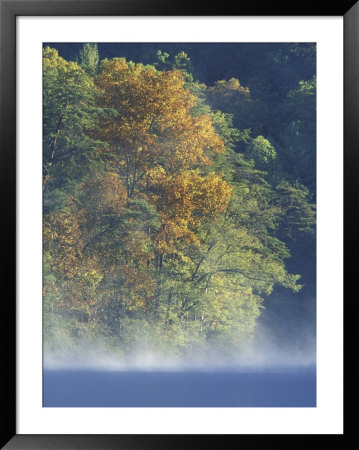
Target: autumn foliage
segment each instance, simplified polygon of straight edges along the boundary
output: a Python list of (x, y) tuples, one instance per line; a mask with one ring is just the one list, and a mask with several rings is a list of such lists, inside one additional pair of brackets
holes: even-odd
[[(243, 339), (250, 337), (261, 308), (262, 294), (269, 293), (277, 283), (298, 291), (298, 276), (287, 274), (283, 260), (289, 255), (284, 244), (270, 233), (283, 218), (283, 202), (268, 199), (271, 194), (252, 164), (241, 160), (233, 150), (230, 118), (204, 106), (184, 71), (177, 68), (163, 70), (117, 58), (102, 61), (99, 68), (66, 61), (53, 49), (45, 48), (44, 53), (44, 304), (46, 315), (45, 329), (49, 345), (53, 345), (59, 323), (67, 329), (71, 339), (91, 333), (107, 338), (121, 351), (128, 351), (145, 328), (156, 346), (183, 352), (208, 343), (223, 348), (240, 345)], [(235, 78), (225, 82), (218, 82), (207, 94), (213, 98), (223, 97), (225, 101), (250, 102), (250, 93)]]

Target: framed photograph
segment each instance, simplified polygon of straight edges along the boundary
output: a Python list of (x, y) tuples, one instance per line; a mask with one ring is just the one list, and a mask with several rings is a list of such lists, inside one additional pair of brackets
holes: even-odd
[(343, 171), (351, 189), (357, 165), (353, 148), (357, 138), (358, 99), (356, 48), (359, 8), (354, 1), (331, 7), (262, 2), (229, 7), (209, 6), (204, 15), (199, 5), (153, 1), (24, 2), (1, 0), (1, 132), (2, 180), (8, 201), (4, 223), (5, 251), (9, 258), (3, 280), (10, 293), (4, 297), (3, 366), (7, 384), (2, 403), (7, 412), (1, 444), (8, 448), (176, 448), (198, 445), (205, 438), (231, 443), (271, 440), (287, 445), (294, 436), (307, 440), (321, 436), (338, 440), (344, 437), (343, 256)]

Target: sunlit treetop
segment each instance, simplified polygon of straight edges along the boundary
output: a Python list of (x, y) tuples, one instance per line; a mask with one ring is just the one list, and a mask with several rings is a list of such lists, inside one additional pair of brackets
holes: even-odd
[(101, 93), (100, 106), (114, 108), (117, 112), (117, 119), (113, 121), (104, 121), (99, 132), (102, 139), (111, 144), (116, 151), (119, 158), (126, 162), (126, 166), (133, 176), (150, 169), (159, 164), (173, 172), (194, 165), (209, 165), (210, 161), (208, 155), (211, 151), (222, 152), (226, 149), (223, 142), (216, 133), (209, 115), (203, 114), (196, 117), (192, 117), (191, 110), (196, 104), (196, 96), (187, 89), (182, 72), (178, 70), (158, 71), (152, 66), (145, 66), (127, 62), (122, 58), (103, 62), (97, 84)]

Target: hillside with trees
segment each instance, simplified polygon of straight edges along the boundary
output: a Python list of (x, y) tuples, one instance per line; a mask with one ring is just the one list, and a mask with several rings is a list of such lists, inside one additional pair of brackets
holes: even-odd
[[(75, 350), (80, 343), (88, 342), (121, 355), (129, 355), (138, 348), (179, 356), (215, 351), (228, 356), (245, 347), (254, 336), (256, 324), (269, 297), (276, 288), (299, 294), (302, 287), (300, 268), (306, 260), (311, 268), (315, 264), (316, 102), (315, 47), (311, 44), (252, 44), (251, 54), (248, 44), (235, 53), (235, 44), (224, 45), (220, 61), (212, 61), (205, 44), (172, 44), (170, 53), (165, 44), (132, 45), (110, 44), (67, 45), (72, 53), (61, 52), (63, 45), (43, 47), (43, 291), (45, 352)], [(220, 77), (224, 65), (234, 71), (231, 76)]]

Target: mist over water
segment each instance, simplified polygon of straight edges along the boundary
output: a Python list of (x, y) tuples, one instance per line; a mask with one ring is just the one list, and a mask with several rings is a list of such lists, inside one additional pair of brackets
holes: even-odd
[(150, 342), (145, 342), (127, 356), (117, 355), (113, 352), (105, 350), (96, 344), (84, 341), (73, 351), (58, 353), (44, 352), (44, 376), (43, 407), (316, 407), (315, 315), (309, 313), (309, 318), (302, 315), (293, 315), (290, 306), (286, 314), (282, 309), (279, 315), (272, 309), (264, 310), (255, 330), (254, 338), (245, 349), (230, 356), (212, 349), (200, 352), (192, 352), (185, 357), (181, 357), (157, 352), (149, 348)]
[(230, 358), (213, 351), (208, 351), (181, 358), (138, 349), (129, 357), (120, 357), (83, 344), (81, 353), (64, 355), (45, 354), (43, 402), (43, 407), (252, 407), (316, 407), (316, 378), (314, 338), (307, 334), (297, 335), (297, 340), (282, 340), (282, 346), (278, 342), (278, 336), (263, 325), (259, 323), (256, 336), (247, 349)]
[(272, 311), (265, 311), (257, 324), (253, 340), (240, 351), (227, 354), (210, 348), (200, 351), (191, 351), (185, 357), (156, 351), (146, 342), (134, 348), (130, 354), (121, 355), (106, 349), (95, 343), (84, 340), (74, 349), (60, 352), (44, 352), (44, 370), (90, 370), (113, 371), (172, 371), (255, 371), (304, 369), (315, 367), (316, 357), (315, 320), (302, 320), (294, 317), (290, 322), (287, 318), (272, 318)]
[[(217, 353), (196, 354), (191, 356), (183, 357), (170, 356), (154, 352), (137, 350), (131, 356), (123, 357), (104, 352), (98, 349), (83, 348), (81, 356), (72, 354), (65, 355), (49, 354), (44, 354), (44, 370), (82, 370), (134, 371), (207, 371), (230, 370), (236, 371), (301, 368), (315, 366), (315, 351), (299, 348), (278, 348), (271, 342), (266, 340), (261, 348), (257, 349), (254, 342), (247, 350), (231, 358), (222, 356)], [(265, 338), (259, 337), (257, 341)]]

